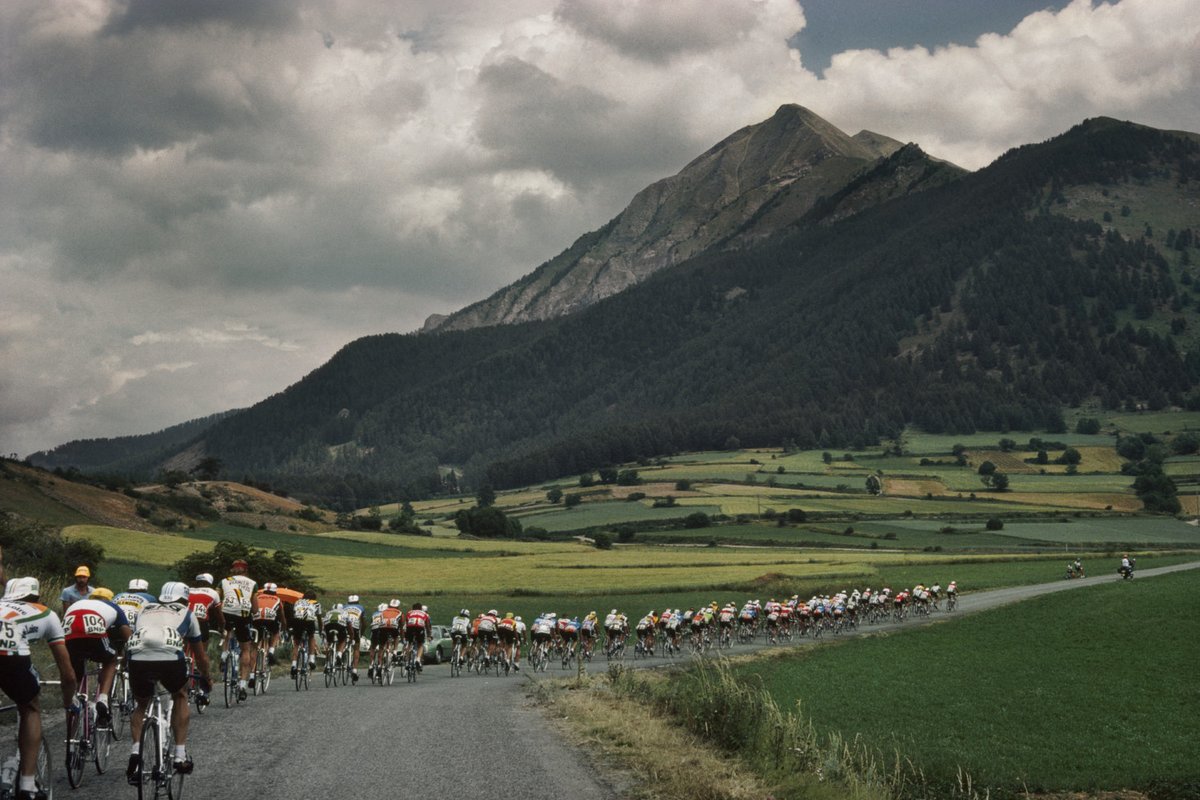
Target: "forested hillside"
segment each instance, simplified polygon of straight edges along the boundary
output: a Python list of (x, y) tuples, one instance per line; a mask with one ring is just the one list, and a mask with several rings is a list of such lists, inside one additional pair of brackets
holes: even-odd
[(233, 474), (272, 480), (316, 501), (347, 507), (439, 490), (438, 464), (463, 465), (469, 484), (517, 485), (676, 450), (794, 443), (802, 448), (873, 445), (911, 423), (939, 432), (1062, 430), (1062, 408), (1094, 398), (1106, 405), (1193, 405), (1200, 363), (1191, 336), (1200, 327), (1188, 264), (1195, 256), (1193, 235), (1172, 230), (1172, 249), (1157, 247), (1155, 235), (1124, 236), (1104, 220), (1080, 219), (1067, 200), (1071, 187), (1094, 187), (1118, 209), (1127, 186), (1149, 187), (1171, 196), (1194, 192), (1200, 149), (1195, 138), (1102, 119), (1086, 122), (1054, 140), (1012, 151), (978, 173), (841, 218), (848, 196), (884, 185), (900, 170), (934, 168), (915, 148), (904, 148), (812, 208), (791, 233), (751, 249), (692, 258), (573, 316), (547, 321), (458, 332), (377, 336), (356, 341), (297, 385), (215, 425), (200, 438)]

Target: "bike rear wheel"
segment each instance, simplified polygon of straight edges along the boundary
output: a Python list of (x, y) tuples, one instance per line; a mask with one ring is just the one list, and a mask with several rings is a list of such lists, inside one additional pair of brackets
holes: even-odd
[(69, 785), (73, 788), (78, 788), (81, 784), (84, 768), (86, 743), (83, 738), (84, 716), (87, 710), (86, 704), (82, 712), (69, 714), (67, 723), (66, 752), (65, 763)]
[(141, 767), (137, 787), (139, 800), (148, 800), (158, 797), (158, 776), (162, 774), (162, 762), (163, 752), (161, 738), (161, 732), (155, 719), (146, 719), (143, 725), (140, 740), (140, 751)]
[(103, 728), (93, 725), (92, 730), (92, 748), (94, 761), (97, 773), (102, 774), (107, 770), (113, 737), (111, 728)]

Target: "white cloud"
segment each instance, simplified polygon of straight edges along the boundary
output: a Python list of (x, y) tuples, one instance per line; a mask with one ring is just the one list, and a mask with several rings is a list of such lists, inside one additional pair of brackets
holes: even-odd
[(538, 0), (439, 2), (276, 0), (167, 4), (149, 0), (20, 0), (0, 5), (5, 71), (0, 91), (0, 349), (0, 450), (28, 451), (77, 437), (133, 433), (253, 402), (297, 380), (357, 335), (418, 328), (425, 315), (464, 306), (520, 276), (613, 216), (646, 184), (670, 174), (735, 129), (769, 117), (781, 103), (800, 102), (851, 133), (868, 127), (969, 167), (979, 167), (1013, 145), (1047, 138), (1091, 115), (1121, 116), (1156, 126), (1200, 130), (1200, 17), (1195, 0), (1078, 1), (1059, 13), (1035, 13), (1018, 26), (954, 48), (842, 52), (819, 80), (786, 44), (806, 24), (800, 0), (677, 0)]

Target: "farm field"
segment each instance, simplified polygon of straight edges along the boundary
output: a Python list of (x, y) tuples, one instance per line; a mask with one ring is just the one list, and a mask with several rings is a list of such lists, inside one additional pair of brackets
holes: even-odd
[[(936, 786), (953, 784), (960, 768), (969, 772), (976, 789), (997, 792), (1092, 791), (1187, 785), (1197, 779), (1194, 755), (1200, 751), (1200, 718), (1193, 713), (1197, 692), (1190, 676), (1200, 624), (1195, 596), (1200, 588), (1200, 574), (1191, 571), (1142, 581), (1113, 583), (1033, 600), (895, 636), (877, 636), (760, 661), (737, 668), (740, 677), (760, 680), (782, 709), (800, 708), (824, 736), (835, 732), (847, 740), (859, 736), (889, 761), (895, 753), (911, 760)], [(1186, 598), (1191, 608), (1163, 619), (1162, 596)], [(883, 678), (886, 694), (862, 689), (879, 685)]]

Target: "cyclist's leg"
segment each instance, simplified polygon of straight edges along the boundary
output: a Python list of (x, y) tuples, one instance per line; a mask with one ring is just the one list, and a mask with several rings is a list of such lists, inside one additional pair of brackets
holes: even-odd
[(19, 774), (22, 778), (31, 779), (36, 775), (36, 767), (42, 740), (42, 723), (39, 699), (36, 697), (28, 702), (18, 705), (19, 722), (18, 745), (20, 760)]

